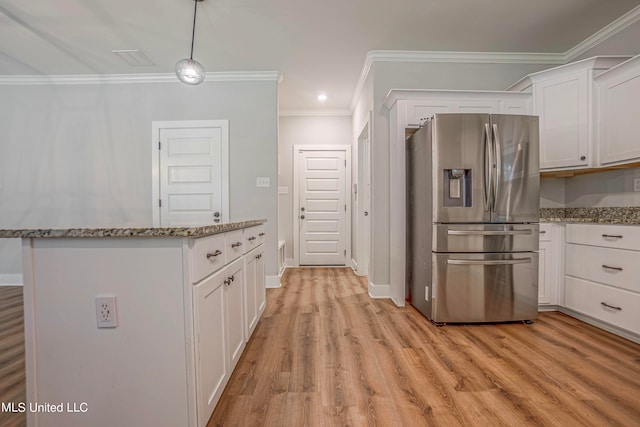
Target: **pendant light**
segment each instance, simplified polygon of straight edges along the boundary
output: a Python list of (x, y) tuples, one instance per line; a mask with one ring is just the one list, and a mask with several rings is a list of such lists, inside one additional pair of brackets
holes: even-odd
[(197, 7), (197, 3), (205, 0), (194, 0), (195, 5), (194, 12), (191, 46), (191, 51), (190, 58), (181, 59), (176, 64), (175, 71), (178, 78), (183, 83), (191, 85), (196, 85), (202, 83), (205, 78), (205, 71), (202, 65), (197, 61), (193, 59), (193, 53), (195, 30)]

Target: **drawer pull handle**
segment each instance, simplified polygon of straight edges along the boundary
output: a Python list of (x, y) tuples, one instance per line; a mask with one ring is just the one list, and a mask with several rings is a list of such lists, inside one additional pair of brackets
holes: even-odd
[(620, 311), (623, 309), (620, 307), (612, 306), (604, 302), (601, 302), (601, 305), (606, 307), (609, 308)]
[(232, 242), (231, 247), (234, 248), (241, 246), (243, 244), (240, 242), (235, 242), (237, 243), (233, 243)]
[(207, 253), (206, 257), (209, 259), (213, 257), (216, 257), (222, 254), (222, 251), (218, 250), (217, 250), (213, 253)]
[(256, 237), (254, 236), (252, 236), (247, 239), (250, 241), (256, 240)]
[(616, 238), (618, 239), (623, 238), (623, 235), (616, 235), (602, 234), (602, 237), (605, 238)]
[(231, 276), (226, 279), (230, 282), (229, 283), (233, 282), (235, 278), (233, 274), (232, 276)]
[(540, 234), (544, 234), (547, 232), (544, 230), (539, 231)]
[(619, 271), (623, 271), (623, 268), (619, 267), (616, 267), (605, 265), (603, 263), (602, 267), (608, 269)]
[(263, 233), (259, 233), (259, 235), (257, 236), (262, 237), (265, 235), (264, 231)]

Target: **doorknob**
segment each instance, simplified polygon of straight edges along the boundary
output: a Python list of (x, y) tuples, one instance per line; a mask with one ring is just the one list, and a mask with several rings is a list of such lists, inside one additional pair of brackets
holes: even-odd
[(220, 213), (217, 211), (213, 213), (214, 218), (214, 222), (216, 223), (220, 222), (219, 216), (220, 218)]
[(368, 211), (364, 211), (364, 216), (368, 216)]
[(303, 207), (301, 207), (301, 211), (305, 211), (305, 208)]
[(305, 219), (305, 217), (306, 216), (302, 215), (301, 214), (300, 219)]

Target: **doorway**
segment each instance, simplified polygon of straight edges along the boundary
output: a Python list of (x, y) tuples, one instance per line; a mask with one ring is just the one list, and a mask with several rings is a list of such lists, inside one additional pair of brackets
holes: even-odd
[(228, 124), (228, 120), (213, 120), (209, 121), (186, 121), (152, 122), (152, 146), (153, 150), (152, 165), (153, 189), (152, 194), (153, 220), (154, 226), (195, 226), (229, 222)]
[(350, 146), (343, 145), (319, 146), (296, 146), (294, 148), (294, 216), (294, 265), (326, 265), (345, 266), (350, 258), (351, 209), (348, 189), (351, 182), (351, 171)]

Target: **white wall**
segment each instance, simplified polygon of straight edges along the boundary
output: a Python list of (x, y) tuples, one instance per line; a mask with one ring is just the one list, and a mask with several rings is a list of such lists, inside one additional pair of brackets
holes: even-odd
[[(152, 226), (151, 183), (151, 121), (230, 119), (230, 216), (232, 221), (267, 218), (266, 275), (277, 275), (277, 187), (255, 188), (256, 176), (270, 177), (273, 183), (277, 183), (277, 81), (272, 81), (208, 82), (194, 87), (178, 83), (148, 83), (61, 85), (0, 85), (0, 129), (4, 130), (0, 144), (0, 228), (101, 227), (135, 226), (142, 227)], [(13, 271), (14, 244), (5, 242), (0, 249), (0, 270)]]
[[(526, 75), (553, 66), (542, 64), (501, 64), (479, 63), (434, 63), (402, 62), (374, 62), (372, 67), (373, 79), (373, 121), (371, 150), (372, 154), (372, 228), (375, 232), (372, 243), (372, 258), (369, 270), (369, 281), (380, 286), (389, 285), (390, 278), (389, 229), (389, 214), (391, 207), (389, 201), (389, 113), (383, 102), (390, 89), (431, 89), (476, 90), (502, 90)], [(366, 109), (367, 99), (363, 96), (359, 103), (363, 103), (362, 109)]]
[(288, 194), (282, 194), (278, 195), (279, 214), (278, 218), (279, 240), (286, 240), (286, 252), (285, 257), (290, 260), (293, 258), (293, 202), (294, 198), (293, 191), (293, 145), (350, 145), (352, 136), (351, 124), (351, 116), (279, 116), (279, 125), (278, 158), (279, 158), (278, 187), (288, 187)]
[(540, 178), (540, 208), (565, 208), (565, 178)]
[(640, 179), (640, 168), (621, 170), (598, 173), (565, 178), (565, 207), (575, 208), (582, 207), (619, 207), (640, 206), (640, 192), (633, 192), (633, 183), (634, 179)]

